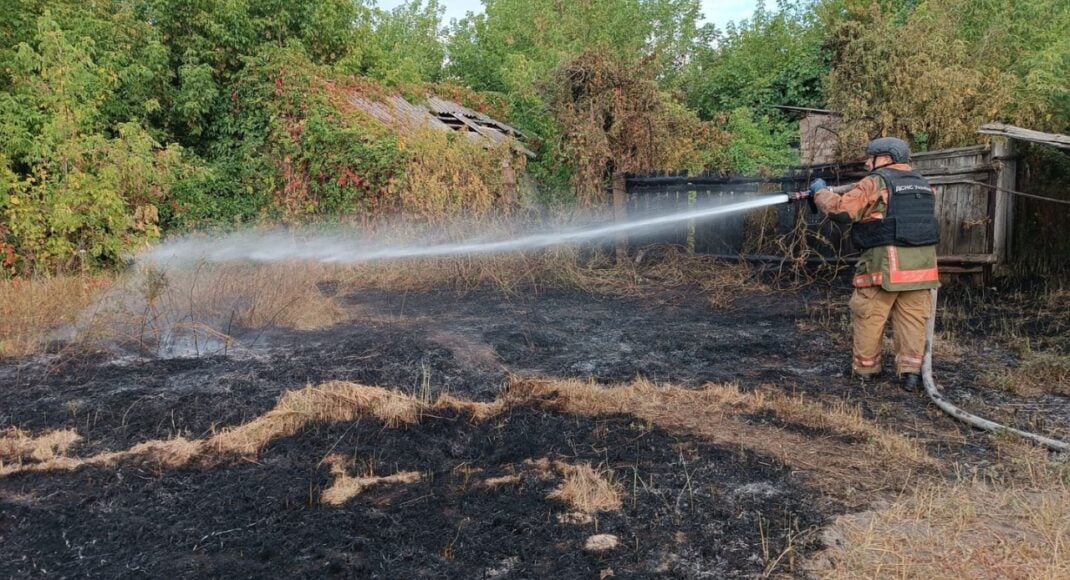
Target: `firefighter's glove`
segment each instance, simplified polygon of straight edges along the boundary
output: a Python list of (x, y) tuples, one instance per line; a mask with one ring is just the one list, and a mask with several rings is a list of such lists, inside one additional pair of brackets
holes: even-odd
[(811, 197), (815, 195), (819, 191), (827, 188), (828, 186), (824, 179), (819, 178), (812, 181), (809, 186), (809, 192)]

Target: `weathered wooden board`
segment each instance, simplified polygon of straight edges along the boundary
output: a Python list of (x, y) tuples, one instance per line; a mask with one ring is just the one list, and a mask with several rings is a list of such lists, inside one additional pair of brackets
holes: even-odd
[[(989, 146), (974, 146), (916, 154), (911, 161), (912, 166), (931, 180), (936, 194), (936, 212), (942, 233), (937, 252), (942, 256), (975, 256), (985, 264), (993, 261), (996, 199), (987, 188), (968, 182), (995, 183), (1001, 163), (994, 159)], [(856, 164), (837, 166), (827, 165), (797, 168), (787, 175), (774, 178), (657, 176), (650, 178), (628, 176), (630, 216), (657, 215), (718, 203), (730, 203), (772, 191), (804, 189), (809, 179), (821, 176), (833, 184), (850, 183), (865, 175), (863, 168)], [(742, 213), (695, 224), (683, 224), (635, 242), (641, 245), (652, 243), (670, 243), (688, 247), (699, 253), (724, 255), (742, 253), (747, 235), (747, 216)], [(787, 233), (801, 217), (825, 242), (816, 248), (828, 257), (857, 254), (850, 241), (847, 227), (809, 213), (804, 204), (786, 204), (776, 207), (778, 233)], [(693, 243), (689, 245), (689, 228), (693, 228)]]

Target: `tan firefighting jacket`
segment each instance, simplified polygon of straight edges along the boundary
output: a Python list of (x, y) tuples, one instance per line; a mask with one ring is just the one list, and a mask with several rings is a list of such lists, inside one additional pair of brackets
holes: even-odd
[[(936, 246), (905, 247), (890, 245), (865, 249), (859, 259), (853, 283), (855, 287), (879, 286), (888, 291), (898, 291), (937, 288), (940, 284), (937, 263)], [(862, 223), (883, 218), (888, 204), (888, 191), (883, 179), (873, 174), (862, 180), (852, 189), (840, 196), (827, 189), (816, 192), (814, 200), (819, 209), (827, 214), (856, 223)], [(908, 163), (896, 163), (887, 168), (903, 171), (912, 171)]]

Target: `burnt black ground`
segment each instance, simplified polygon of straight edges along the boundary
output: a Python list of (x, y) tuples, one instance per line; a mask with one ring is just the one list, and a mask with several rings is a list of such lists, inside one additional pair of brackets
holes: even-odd
[[(522, 411), (504, 422), (474, 428), (446, 418), (396, 433), (374, 424), (321, 426), (271, 446), (259, 464), (238, 463), (211, 470), (158, 471), (146, 466), (0, 478), (0, 576), (38, 574), (37, 566), (68, 576), (261, 576), (267, 572), (312, 576), (330, 572), (359, 577), (482, 577), (503, 569), (506, 577), (590, 577), (611, 566), (618, 576), (664, 573), (680, 577), (753, 575), (763, 568), (756, 513), (772, 525), (774, 559), (786, 529), (805, 530), (831, 516), (831, 507), (773, 460), (687, 441), (697, 454), (686, 462), (712, 491), (700, 510), (680, 503), (683, 468), (665, 433), (634, 428), (628, 418), (611, 419), (608, 437), (657, 441), (646, 460), (665, 492), (634, 494), (635, 509), (601, 517), (598, 530), (619, 534), (627, 548), (601, 559), (577, 551), (576, 544), (594, 530), (563, 527), (550, 517), (563, 508), (545, 499), (546, 485), (527, 480), (515, 495), (453, 490), (441, 475), (419, 485), (369, 492), (342, 509), (318, 506), (315, 498), (330, 478), (320, 460), (334, 444), (359, 456), (378, 456), (384, 475), (396, 468), (443, 475), (465, 460), (493, 470), (524, 458), (548, 455), (609, 462), (628, 488), (632, 480), (623, 462), (636, 460), (619, 440), (594, 441), (597, 422)], [(356, 314), (353, 321), (310, 333), (278, 329), (241, 336), (252, 347), (226, 355), (177, 359), (80, 353), (70, 348), (44, 358), (0, 361), (0, 429), (13, 425), (32, 432), (71, 427), (86, 438), (73, 454), (124, 449), (140, 441), (177, 436), (204, 437), (217, 428), (247, 421), (270, 409), (285, 391), (337, 378), (418, 393), (421, 389), (491, 400), (513, 375), (590, 379), (610, 383), (639, 377), (697, 387), (708, 381), (733, 381), (748, 389), (763, 383), (816, 396), (851, 399), (873, 417), (909, 433), (944, 420), (920, 395), (907, 395), (890, 383), (862, 387), (847, 377), (848, 341), (834, 323), (814, 329), (805, 305), (828, 297), (822, 292), (743, 295), (729, 310), (712, 309), (698, 294), (668, 293), (653, 299), (596, 297), (582, 292), (554, 291), (507, 296), (488, 290), (468, 294), (355, 292), (341, 298)], [(993, 397), (974, 385), (991, 367), (1006, 364), (1009, 354), (976, 338), (977, 350), (988, 357), (936, 362), (936, 376), (952, 398)], [(990, 448), (988, 437), (958, 426), (966, 444), (929, 443), (933, 452), (958, 458), (984, 457)], [(807, 428), (759, 413), (750, 419), (797, 431)], [(736, 488), (760, 491), (741, 508)], [(443, 557), (444, 545), (455, 536), (453, 561)], [(817, 546), (799, 541), (801, 555)], [(689, 539), (681, 546), (675, 539), (679, 530)]]
[(213, 428), (241, 423), (269, 410), (283, 391), (335, 379), (416, 392), (426, 384), (432, 391), (485, 400), (494, 399), (512, 374), (588, 378), (603, 382), (627, 381), (639, 377), (696, 386), (709, 382), (737, 381), (745, 385), (800, 377), (819, 384), (827, 373), (843, 373), (838, 361), (803, 362), (797, 355), (804, 341), (793, 325), (802, 308), (774, 296), (759, 296), (731, 311), (715, 311), (697, 297), (677, 296), (672, 302), (596, 297), (580, 292), (552, 292), (512, 298), (490, 291), (461, 296), (449, 294), (394, 294), (366, 290), (344, 299), (362, 314), (354, 321), (313, 332), (277, 330), (247, 335), (259, 345), (249, 354), (236, 349), (236, 355), (152, 359), (130, 355), (118, 361), (106, 355), (60, 354), (49, 360), (0, 362), (0, 388), (9, 395), (0, 414), (0, 426), (11, 425), (34, 431), (61, 426), (75, 427), (90, 441), (87, 449), (122, 448), (140, 441), (183, 434), (201, 437)]
[[(318, 427), (270, 446), (257, 464), (241, 463), (205, 470), (187, 469), (158, 473), (144, 466), (129, 465), (116, 470), (84, 469), (65, 475), (19, 475), (0, 482), (5, 496), (1, 573), (6, 576), (40, 573), (121, 577), (176, 575), (184, 577), (343, 576), (378, 578), (589, 578), (610, 567), (618, 577), (644, 577), (660, 573), (675, 577), (731, 577), (756, 575), (785, 548), (788, 535), (815, 529), (825, 518), (812, 508), (813, 494), (786, 470), (764, 458), (672, 436), (622, 416), (593, 421), (523, 408), (476, 427), (463, 418), (443, 417), (406, 430), (388, 429), (373, 421)], [(570, 510), (544, 497), (557, 484), (524, 471), (523, 460), (540, 457), (609, 467), (625, 491), (625, 508), (618, 513), (600, 514), (596, 524), (560, 524), (556, 518)], [(318, 504), (319, 492), (331, 482), (327, 467), (318, 463), (329, 450), (365, 461), (374, 460), (380, 475), (413, 469), (425, 474), (423, 483), (375, 488), (337, 508)], [(605, 555), (583, 551), (584, 540), (594, 533), (616, 534), (623, 546)], [(476, 481), (513, 472), (520, 472), (522, 484), (487, 490)], [(814, 534), (805, 534), (793, 544), (800, 554), (815, 548)], [(485, 470), (466, 479), (457, 466)]]

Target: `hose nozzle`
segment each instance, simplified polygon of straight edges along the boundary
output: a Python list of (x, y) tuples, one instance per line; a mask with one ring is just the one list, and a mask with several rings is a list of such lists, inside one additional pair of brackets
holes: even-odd
[(790, 203), (806, 201), (812, 214), (816, 214), (818, 211), (813, 195), (810, 190), (801, 190), (803, 191), (790, 192), (786, 192)]

